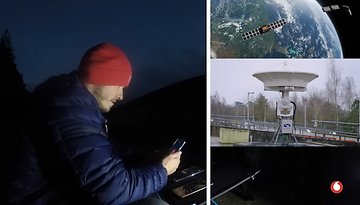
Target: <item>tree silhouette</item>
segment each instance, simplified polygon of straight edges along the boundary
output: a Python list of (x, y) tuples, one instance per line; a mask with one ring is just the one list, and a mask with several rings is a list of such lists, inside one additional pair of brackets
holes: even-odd
[[(24, 83), (22, 74), (18, 71), (17, 66), (15, 62), (15, 56), (14, 54), (9, 31), (6, 29), (1, 36), (0, 41), (0, 75), (2, 102), (2, 106), (4, 110), (2, 112), (2, 116), (5, 121), (2, 125), (9, 135), (8, 138), (12, 138), (14, 139), (21, 132), (21, 128), (23, 128), (24, 124), (23, 120), (26, 107), (28, 100), (29, 93)], [(8, 143), (12, 139), (8, 139)]]
[(0, 69), (1, 83), (5, 86), (2, 88), (9, 88), (7, 89), (3, 89), (2, 92), (7, 97), (11, 97), (10, 100), (14, 103), (19, 103), (15, 100), (22, 100), (27, 94), (26, 86), (23, 81), (23, 76), (19, 72), (16, 65), (15, 61), (15, 57), (11, 43), (10, 32), (6, 29), (1, 36), (0, 43)]
[(23, 77), (17, 68), (17, 64), (15, 62), (15, 57), (11, 43), (11, 39), (9, 31), (6, 29), (1, 36), (0, 41), (0, 80), (2, 89), (1, 93), (2, 97), (2, 103), (4, 110), (3, 114), (6, 120), (6, 128), (11, 133), (16, 130), (22, 123), (22, 118), (25, 107), (25, 103), (27, 102), (28, 92), (24, 83)]
[[(2, 132), (1, 137), (1, 142), (2, 146), (0, 155), (2, 163), (4, 163), (6, 168), (7, 168), (12, 160), (12, 157), (15, 153), (14, 148), (18, 145), (18, 140), (21, 135), (25, 125), (24, 120), (26, 107), (28, 96), (28, 92), (23, 81), (23, 78), (17, 69), (17, 66), (15, 62), (15, 55), (14, 55), (9, 31), (5, 30), (1, 36), (0, 41), (0, 68), (1, 98), (1, 103), (2, 107), (1, 116), (2, 120), (1, 127)], [(7, 169), (0, 169), (2, 173), (1, 174), (1, 178), (6, 176)], [(1, 200), (4, 198), (1, 195)], [(1, 179), (3, 183), (3, 179)]]

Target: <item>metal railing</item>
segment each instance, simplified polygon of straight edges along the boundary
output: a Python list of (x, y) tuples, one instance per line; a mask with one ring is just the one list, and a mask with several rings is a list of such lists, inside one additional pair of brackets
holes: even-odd
[[(360, 143), (359, 128), (358, 123), (330, 122), (332, 121), (321, 121), (321, 124), (317, 123), (317, 127), (311, 126), (294, 125), (294, 134), (300, 137), (309, 138), (316, 138), (328, 140), (332, 140), (352, 142)], [(245, 129), (257, 131), (274, 132), (278, 129), (280, 123), (247, 120), (240, 116), (218, 115), (211, 115), (211, 126), (215, 126), (232, 128), (241, 129)]]

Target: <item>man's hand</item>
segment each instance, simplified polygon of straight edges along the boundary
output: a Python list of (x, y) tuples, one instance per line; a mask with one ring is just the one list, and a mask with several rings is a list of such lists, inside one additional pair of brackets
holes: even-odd
[(183, 152), (179, 151), (177, 152), (171, 153), (162, 160), (162, 164), (167, 171), (168, 175), (170, 175), (174, 173), (177, 169), (180, 163), (181, 153)]

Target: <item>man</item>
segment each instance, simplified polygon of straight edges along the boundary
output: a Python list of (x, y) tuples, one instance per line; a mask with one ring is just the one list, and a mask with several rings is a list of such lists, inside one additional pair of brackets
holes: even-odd
[[(77, 71), (53, 77), (38, 86), (32, 96), (32, 104), (33, 110), (28, 121), (32, 122), (29, 130), (23, 137), (20, 148), (16, 153), (15, 164), (11, 172), (8, 204), (128, 204), (143, 199), (156, 193), (167, 184), (167, 176), (175, 172), (180, 162), (181, 152), (171, 153), (157, 164), (139, 168), (128, 168), (115, 153), (107, 136), (106, 121), (102, 114), (109, 111), (118, 100), (122, 100), (124, 87), (128, 86), (131, 79), (132, 72), (130, 64), (126, 56), (121, 49), (109, 43), (101, 43), (88, 50), (83, 57)], [(152, 199), (142, 203), (150, 204)], [(162, 204), (155, 200), (155, 204)]]

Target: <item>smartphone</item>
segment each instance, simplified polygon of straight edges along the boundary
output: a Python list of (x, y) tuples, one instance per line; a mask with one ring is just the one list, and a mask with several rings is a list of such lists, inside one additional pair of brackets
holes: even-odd
[(184, 145), (185, 145), (186, 141), (183, 139), (177, 138), (179, 139), (176, 139), (172, 146), (170, 150), (172, 152), (176, 152), (181, 150)]

